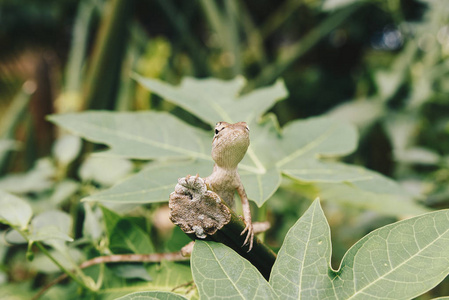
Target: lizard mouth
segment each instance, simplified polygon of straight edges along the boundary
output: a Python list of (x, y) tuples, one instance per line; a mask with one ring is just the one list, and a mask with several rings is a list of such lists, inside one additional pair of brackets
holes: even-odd
[(249, 135), (248, 131), (244, 127), (240, 130), (234, 130), (228, 134), (222, 136), (218, 139), (214, 141), (212, 153), (212, 157), (217, 164), (222, 167), (231, 168), (236, 168), (238, 164), (243, 158), (250, 144)]

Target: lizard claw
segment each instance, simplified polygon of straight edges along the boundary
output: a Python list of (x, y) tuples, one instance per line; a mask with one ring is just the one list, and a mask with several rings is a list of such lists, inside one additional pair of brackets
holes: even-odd
[(246, 226), (244, 230), (242, 231), (240, 235), (245, 235), (243, 234), (247, 233), (245, 240), (242, 246), (249, 245), (248, 253), (249, 252), (252, 250), (254, 237), (254, 232), (253, 227), (251, 222), (246, 222)]

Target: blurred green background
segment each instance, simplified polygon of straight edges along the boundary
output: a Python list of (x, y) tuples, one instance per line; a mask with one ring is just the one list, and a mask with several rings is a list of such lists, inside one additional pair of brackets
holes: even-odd
[[(288, 99), (280, 102), (272, 109), (282, 125), (291, 120), (324, 114), (354, 123), (359, 128), (360, 148), (346, 161), (362, 165), (396, 179), (429, 208), (448, 208), (449, 204), (449, 7), (447, 0), (318, 0), (248, 1), (226, 0), (221, 1), (143, 0), (0, 0), (0, 176), (30, 170), (38, 159), (51, 154), (53, 141), (60, 135), (56, 128), (44, 119), (47, 114), (99, 109), (120, 111), (139, 110), (166, 110), (195, 125), (207, 127), (193, 116), (145, 90), (130, 77), (133, 72), (175, 84), (186, 76), (231, 79), (240, 74), (248, 80), (245, 92), (269, 84), (282, 76), (289, 91)], [(332, 237), (341, 241), (334, 245), (340, 253), (366, 232), (389, 221), (376, 216), (352, 217), (342, 216), (328, 207), (330, 225), (343, 227)], [(60, 176), (77, 177), (70, 169)], [(449, 288), (446, 284), (441, 287), (443, 295)]]

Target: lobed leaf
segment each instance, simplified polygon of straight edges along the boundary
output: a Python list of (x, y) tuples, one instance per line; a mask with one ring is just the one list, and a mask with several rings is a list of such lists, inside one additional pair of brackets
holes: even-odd
[(268, 283), (253, 265), (225, 245), (213, 242), (205, 242), (198, 239), (195, 243), (191, 258), (192, 274), (199, 291), (200, 298), (205, 299), (217, 299), (225, 297), (235, 299), (276, 299), (278, 298), (273, 290)]
[(331, 247), (329, 226), (317, 200), (290, 230), (280, 250), (270, 278), (270, 284), (281, 298), (328, 299), (410, 299), (430, 290), (449, 274), (449, 209), (426, 214), (386, 226), (372, 232), (356, 243), (345, 255), (339, 270), (335, 271), (330, 268)]
[(168, 196), (173, 191), (179, 177), (183, 177), (189, 174), (193, 175), (198, 174), (202, 177), (209, 176), (214, 164), (210, 161), (200, 160), (188, 160), (186, 161), (174, 161), (161, 163), (155, 162), (151, 163), (141, 171), (135, 175), (122, 182), (117, 184), (109, 189), (100, 192), (89, 196), (83, 199), (85, 201), (96, 201), (122, 203), (144, 203), (168, 201)]
[(210, 160), (210, 135), (181, 121), (168, 113), (160, 112), (136, 112), (132, 113), (124, 112), (119, 113), (104, 111), (88, 111), (88, 112), (57, 115), (52, 115), (47, 118), (58, 125), (90, 141), (107, 145), (111, 148), (101, 154), (107, 155), (138, 159), (160, 159), (194, 157)]
[(225, 121), (231, 123), (242, 121), (249, 123), (255, 121), (278, 101), (287, 97), (288, 93), (282, 80), (279, 80), (271, 86), (258, 89), (250, 93), (243, 95), (239, 94), (247, 81), (242, 77), (237, 77), (232, 80), (227, 81), (211, 78), (206, 79), (184, 78), (179, 86), (173, 86), (156, 79), (147, 78), (134, 74), (134, 78), (141, 84), (148, 89), (169, 101), (183, 108), (212, 126), (214, 126), (219, 121)]
[(408, 299), (413, 298), (431, 289), (446, 277), (449, 273), (449, 210), (441, 210), (392, 224), (379, 229), (369, 234), (359, 241), (346, 253), (334, 284), (335, 290), (351, 299)]
[(286, 236), (272, 270), (270, 278), (270, 284), (281, 299), (324, 299), (328, 296), (333, 295), (331, 279), (329, 274), (331, 251), (330, 228), (319, 204), (319, 200), (315, 200), (311, 206), (298, 221), (289, 231)]
[[(358, 136), (354, 126), (324, 117), (293, 121), (280, 130), (274, 117), (270, 115), (258, 122), (262, 114), (278, 100), (287, 95), (285, 88), (281, 82), (245, 95), (238, 95), (245, 82), (239, 77), (229, 81), (210, 79), (199, 80), (187, 78), (177, 87), (156, 80), (144, 78), (136, 75), (136, 79), (153, 92), (182, 107), (211, 125), (222, 120), (232, 122), (244, 120), (249, 123), (251, 130), (251, 144), (245, 157), (239, 165), (239, 171), (248, 196), (260, 206), (277, 190), (281, 182), (281, 176), (285, 175), (299, 182), (313, 185), (319, 196), (325, 199), (343, 198), (347, 195), (333, 188), (332, 183), (352, 186), (352, 197), (345, 200), (361, 207), (370, 203), (361, 201), (365, 195), (376, 202), (379, 194), (387, 196), (393, 203), (410, 206), (403, 210), (391, 210), (382, 204), (376, 205), (379, 212), (386, 214), (406, 212), (411, 214), (424, 211), (409, 201), (401, 201), (400, 198), (411, 199), (409, 195), (393, 181), (381, 175), (363, 168), (336, 162), (334, 160), (355, 151)], [(136, 175), (108, 190), (89, 196), (86, 200), (127, 203), (144, 203), (166, 201), (178, 178), (199, 173), (204, 178), (212, 172), (213, 161), (210, 156), (212, 134), (193, 127), (166, 113), (149, 112), (129, 113), (87, 112), (85, 113), (51, 116), (50, 120), (63, 127), (92, 141), (106, 144), (111, 148), (104, 153), (129, 158), (159, 160)]]

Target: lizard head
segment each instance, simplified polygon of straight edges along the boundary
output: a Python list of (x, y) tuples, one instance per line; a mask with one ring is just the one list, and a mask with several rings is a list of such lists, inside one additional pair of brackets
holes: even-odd
[(243, 158), (250, 144), (249, 135), (249, 128), (246, 122), (240, 122), (233, 124), (225, 122), (217, 122), (215, 129), (215, 133), (212, 144), (212, 157), (217, 165), (223, 168), (236, 168), (238, 164)]

